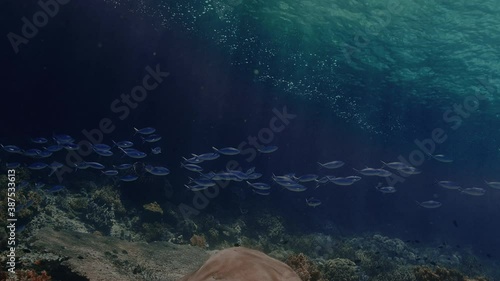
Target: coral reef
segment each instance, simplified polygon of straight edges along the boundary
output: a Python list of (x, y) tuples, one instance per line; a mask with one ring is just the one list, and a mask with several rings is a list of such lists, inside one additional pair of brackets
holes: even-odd
[(401, 281), (415, 281), (417, 280), (414, 274), (414, 267), (412, 266), (401, 266), (389, 272), (381, 272), (371, 280), (376, 281), (396, 281), (394, 280)]
[(190, 242), (192, 246), (196, 246), (201, 248), (205, 248), (207, 247), (207, 243), (204, 235), (198, 235), (194, 234), (190, 239)]
[(95, 202), (89, 202), (87, 208), (87, 212), (85, 215), (85, 219), (90, 223), (98, 230), (108, 234), (114, 222), (115, 214), (111, 205), (111, 207), (105, 204), (99, 205)]
[(231, 248), (220, 251), (210, 257), (208, 261), (197, 271), (184, 277), (179, 281), (200, 281), (212, 279), (238, 281), (253, 281), (257, 280), (276, 281), (300, 281), (299, 277), (290, 267), (283, 263), (268, 256), (261, 252), (241, 247)]
[[(52, 277), (48, 275), (46, 271), (42, 271), (39, 273), (33, 270), (17, 270), (15, 276), (17, 281), (48, 281), (52, 280)], [(14, 280), (12, 279), (7, 279), (10, 277), (7, 272), (0, 272), (0, 280)]]
[(143, 207), (146, 210), (153, 212), (159, 213), (163, 215), (163, 210), (157, 202), (156, 201), (148, 204), (144, 204)]
[(262, 230), (263, 229), (266, 234), (270, 239), (277, 238), (281, 237), (284, 233), (285, 232), (285, 228), (282, 219), (276, 216), (274, 216), (270, 214), (265, 214), (261, 216), (260, 216), (257, 221), (257, 222)]
[[(186, 245), (177, 245), (167, 242), (154, 242), (149, 244), (142, 242), (129, 242), (114, 237), (104, 236), (97, 236), (90, 234), (73, 232), (64, 230), (56, 231), (49, 228), (44, 228), (33, 239), (33, 243), (30, 247), (31, 252), (25, 255), (24, 260), (36, 261), (42, 258), (45, 264), (55, 264), (51, 270), (46, 269), (49, 275), (56, 279), (54, 272), (66, 271), (65, 276), (56, 280), (124, 281), (148, 280), (153, 281), (176, 281), (199, 267), (208, 258), (208, 254), (200, 248)], [(35, 252), (43, 253), (41, 256)]]
[(322, 275), (317, 266), (311, 261), (310, 261), (308, 257), (301, 253), (289, 256), (285, 263), (289, 266), (298, 274), (302, 281), (328, 281), (322, 278)]
[(162, 223), (158, 222), (153, 222), (155, 223), (143, 223), (142, 225), (142, 229), (141, 234), (143, 235), (143, 239), (147, 241), (148, 242), (157, 241), (168, 240), (172, 238), (173, 234), (168, 231), (166, 226)]
[(91, 201), (92, 201), (99, 205), (106, 205), (110, 207), (116, 214), (121, 215), (126, 213), (126, 210), (120, 198), (120, 193), (112, 186), (105, 186), (101, 187), (97, 187), (92, 190), (91, 195)]
[(330, 260), (326, 261), (323, 267), (323, 272), (325, 276), (328, 280), (351, 281), (358, 281), (360, 278), (357, 268), (356, 264), (350, 260), (337, 258)]
[(489, 281), (485, 277), (481, 277), (471, 278), (465, 276), (461, 273), (455, 270), (438, 267), (434, 270), (431, 268), (424, 266), (419, 266), (414, 269), (414, 273), (417, 281)]

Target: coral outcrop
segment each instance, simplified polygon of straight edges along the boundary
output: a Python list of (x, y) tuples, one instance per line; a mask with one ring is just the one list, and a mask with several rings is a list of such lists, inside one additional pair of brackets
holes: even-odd
[(207, 243), (204, 235), (198, 235), (194, 234), (190, 239), (190, 242), (192, 246), (196, 246), (201, 248), (205, 248), (207, 247)]
[(335, 258), (337, 259), (327, 260), (324, 265), (323, 272), (328, 280), (351, 281), (358, 281), (360, 278), (357, 271), (357, 267), (355, 263), (348, 259)]
[(300, 281), (299, 277), (290, 267), (283, 263), (268, 256), (261, 252), (241, 247), (236, 247), (223, 250), (215, 254), (197, 271), (184, 277), (179, 281), (194, 281), (217, 280), (246, 281)]
[(323, 279), (322, 275), (318, 268), (308, 257), (301, 253), (299, 254), (295, 254), (288, 257), (285, 263), (288, 265), (298, 274), (302, 281), (328, 281), (325, 279)]
[(144, 204), (143, 207), (146, 210), (153, 212), (159, 213), (163, 215), (163, 210), (157, 202), (156, 201), (148, 204)]
[(445, 268), (441, 267), (438, 267), (433, 270), (432, 268), (424, 266), (419, 266), (414, 269), (414, 273), (417, 281), (487, 281), (489, 280), (483, 277), (470, 278), (465, 276), (461, 273), (455, 270)]

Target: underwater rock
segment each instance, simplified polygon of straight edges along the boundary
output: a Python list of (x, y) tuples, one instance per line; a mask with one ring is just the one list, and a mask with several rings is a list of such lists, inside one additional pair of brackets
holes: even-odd
[(268, 256), (261, 252), (241, 247), (236, 247), (223, 250), (218, 252), (209, 258), (201, 268), (195, 272), (184, 277), (179, 281), (197, 281), (220, 280), (243, 281), (301, 281), (299, 277), (290, 267), (283, 263)]

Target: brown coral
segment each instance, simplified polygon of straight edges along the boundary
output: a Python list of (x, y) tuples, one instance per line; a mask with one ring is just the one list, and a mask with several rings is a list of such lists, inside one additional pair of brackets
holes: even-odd
[(292, 255), (288, 257), (285, 263), (289, 266), (298, 274), (302, 281), (326, 281), (326, 279), (323, 279), (321, 273), (317, 267), (314, 263), (310, 261), (308, 257), (302, 253)]
[(194, 234), (190, 239), (191, 245), (193, 246), (202, 247), (200, 248), (205, 248), (207, 244), (206, 239), (203, 235), (198, 235)]
[(223, 250), (215, 254), (197, 271), (184, 277), (179, 281), (194, 281), (217, 280), (246, 281), (300, 281), (299, 277), (289, 266), (258, 251), (240, 247)]

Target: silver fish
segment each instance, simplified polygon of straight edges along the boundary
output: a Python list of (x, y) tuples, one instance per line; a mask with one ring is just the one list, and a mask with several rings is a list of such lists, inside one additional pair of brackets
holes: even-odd
[(481, 196), (485, 194), (486, 192), (486, 190), (482, 188), (472, 187), (470, 188), (466, 188), (461, 190), (461, 193), (463, 193), (474, 196)]
[(451, 181), (439, 181), (438, 183), (441, 187), (454, 190), (460, 189), (461, 187), (458, 183)]
[(330, 169), (334, 169), (342, 167), (345, 163), (342, 161), (329, 161), (331, 162), (323, 163), (318, 162), (319, 165), (324, 168)]
[(419, 206), (430, 209), (438, 208), (442, 206), (442, 203), (437, 201), (430, 200), (428, 201), (421, 202), (415, 201)]
[(500, 182), (489, 182), (485, 180), (485, 183), (489, 186), (495, 189), (500, 189)]

